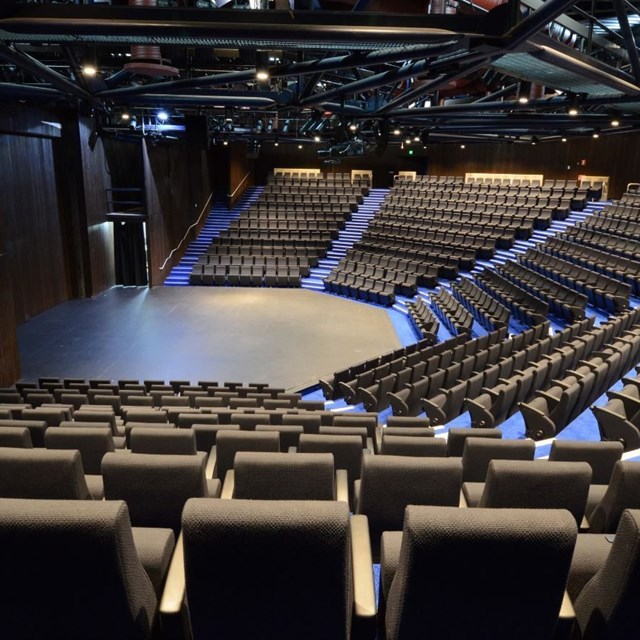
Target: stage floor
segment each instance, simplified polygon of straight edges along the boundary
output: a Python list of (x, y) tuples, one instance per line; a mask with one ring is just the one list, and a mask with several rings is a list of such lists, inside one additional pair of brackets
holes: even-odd
[(287, 388), (301, 388), (317, 382), (319, 378), (356, 362), (398, 347), (400, 343), (385, 309), (325, 294), (299, 289), (219, 288), (191, 287), (125, 288), (116, 287), (93, 299), (74, 300), (62, 304), (21, 325), (18, 330), (23, 380), (33, 380), (41, 376), (152, 379), (151, 378), (256, 382), (262, 381)]

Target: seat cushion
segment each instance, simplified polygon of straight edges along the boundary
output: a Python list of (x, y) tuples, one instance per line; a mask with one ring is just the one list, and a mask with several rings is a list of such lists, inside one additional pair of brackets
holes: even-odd
[(567, 591), (573, 603), (574, 602), (586, 584), (603, 565), (607, 558), (613, 543), (608, 541), (606, 534), (578, 534), (568, 580)]
[(94, 500), (104, 500), (104, 487), (103, 480), (101, 475), (85, 475), (87, 486), (91, 495)]
[(468, 507), (477, 507), (484, 490), (485, 483), (481, 482), (465, 482), (462, 486), (462, 491)]
[(160, 598), (168, 569), (175, 545), (175, 538), (172, 530), (163, 528), (132, 527), (133, 540), (141, 562), (152, 584), (156, 594)]

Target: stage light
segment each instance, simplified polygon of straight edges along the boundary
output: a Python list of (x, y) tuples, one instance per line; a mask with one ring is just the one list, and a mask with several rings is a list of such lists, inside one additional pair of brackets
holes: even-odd
[(89, 64), (82, 67), (82, 72), (84, 76), (89, 77), (95, 77), (97, 74), (97, 68), (93, 65)]
[(611, 121), (611, 126), (614, 127), (618, 127), (620, 125), (620, 121), (616, 119), (615, 119)]
[(521, 104), (526, 104), (529, 102), (529, 98), (531, 90), (531, 82), (527, 81), (522, 81), (519, 83), (518, 94), (518, 102)]
[(161, 122), (165, 122), (169, 119), (169, 115), (167, 111), (162, 110), (157, 113), (157, 119)]
[(354, 123), (351, 123), (349, 126), (350, 131), (354, 132), (357, 131), (358, 127), (358, 125)]
[(397, 128), (393, 130), (393, 134), (397, 136), (401, 134), (401, 133), (400, 129), (397, 129)]
[(126, 112), (125, 112), (121, 114), (121, 117), (122, 121), (128, 122), (130, 119), (130, 115)]
[(466, 146), (465, 144), (461, 144), (460, 147), (460, 149), (464, 150), (465, 148), (466, 150)]

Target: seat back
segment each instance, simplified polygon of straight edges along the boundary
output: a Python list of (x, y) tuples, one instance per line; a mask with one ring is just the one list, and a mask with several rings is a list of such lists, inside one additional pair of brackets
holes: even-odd
[(226, 430), (217, 432), (216, 441), (216, 463), (214, 471), (214, 476), (224, 481), (227, 471), (234, 467), (234, 459), (237, 452), (242, 451), (252, 451), (279, 452), (280, 448), (279, 441), (279, 434), (275, 432), (233, 431)]
[(640, 598), (640, 510), (627, 510), (622, 513), (613, 544), (604, 565), (584, 587), (574, 605), (577, 623), (582, 638), (626, 638), (633, 635), (632, 629), (637, 627), (637, 604)]
[(136, 553), (126, 504), (122, 502), (74, 502), (66, 500), (20, 500), (0, 499), (0, 562), (6, 575), (11, 577), (11, 588), (4, 590), (0, 625), (3, 637), (19, 640), (52, 637), (80, 640), (90, 637), (97, 640), (142, 640), (150, 637), (156, 612), (157, 604), (153, 588)]
[(77, 449), (80, 453), (84, 473), (97, 475), (101, 474), (101, 464), (103, 456), (108, 452), (115, 450), (113, 438), (110, 427), (102, 426), (84, 428), (64, 427), (57, 427), (49, 428), (45, 434), (45, 445), (47, 449), (53, 449), (64, 450)]
[(205, 477), (205, 458), (204, 454), (190, 455), (126, 454), (116, 452), (105, 454), (102, 463), (102, 471), (106, 500), (125, 500), (128, 506), (133, 526), (150, 527), (164, 527), (173, 529), (176, 533), (180, 531), (182, 510), (187, 499), (193, 497), (204, 497), (208, 495)]
[(348, 474), (349, 486), (351, 490), (353, 481), (360, 478), (363, 452), (361, 436), (353, 435), (318, 435), (305, 433), (300, 436), (298, 451), (302, 453), (332, 453), (334, 457), (334, 464), (336, 469), (345, 469)]
[(402, 529), (406, 505), (411, 504), (445, 506), (458, 506), (462, 476), (462, 465), (460, 459), (440, 459), (384, 455), (380, 456), (364, 456), (362, 462), (362, 474), (357, 509), (357, 513), (367, 515), (373, 552), (376, 557), (380, 544), (380, 537), (384, 531), (398, 531)]
[(0, 447), (8, 447), (33, 448), (33, 445), (29, 429), (26, 427), (0, 427)]
[(548, 461), (583, 461), (589, 463), (593, 470), (592, 484), (609, 484), (614, 467), (616, 462), (621, 459), (624, 448), (622, 442), (594, 442), (561, 440), (553, 439)]
[(275, 453), (267, 452), (240, 452), (236, 454), (234, 468), (235, 474), (234, 498), (256, 500), (333, 500), (335, 495), (334, 463), (332, 454)]
[(601, 501), (595, 508), (589, 517), (590, 531), (594, 533), (615, 533), (623, 511), (627, 509), (640, 509), (640, 465), (635, 462), (627, 461), (619, 461), (615, 464), (609, 485)]
[(415, 506), (411, 504), (406, 510), (399, 564), (389, 591), (385, 624), (388, 640), (399, 640), (424, 637), (425, 628), (433, 638), (477, 638), (533, 640), (550, 639), (553, 635), (561, 605), (577, 533), (577, 526), (570, 514), (563, 510), (475, 509)]
[[(266, 640), (307, 640), (348, 639), (350, 634), (352, 603), (348, 506), (343, 503), (325, 501), (189, 500), (184, 509), (183, 528), (187, 598), (194, 638), (259, 638)], [(219, 582), (212, 579), (212, 572), (225, 578)]]
[(197, 451), (196, 444), (196, 435), (193, 429), (138, 428), (134, 428), (130, 431), (129, 438), (130, 448), (133, 453), (159, 454), (180, 455), (195, 455)]
[(40, 449), (0, 448), (0, 497), (9, 498), (58, 499), (92, 500), (84, 475), (80, 453), (76, 450), (59, 451)]
[(509, 460), (502, 459), (490, 461), (483, 493), (477, 506), (491, 508), (507, 508), (566, 509), (571, 512), (579, 526), (584, 515), (592, 473), (591, 468), (587, 462), (560, 462)]
[(490, 462), (495, 459), (520, 460), (533, 460), (535, 452), (535, 443), (531, 440), (497, 440), (481, 437), (483, 438), (467, 438), (462, 455), (463, 475), (463, 482), (484, 482)]
[(446, 456), (447, 443), (444, 439), (432, 437), (403, 435), (397, 435), (389, 434), (386, 429), (383, 435), (380, 453), (384, 455), (409, 456), (444, 457)]
[(482, 437), (496, 439), (502, 439), (502, 433), (500, 429), (494, 428), (452, 428), (448, 431), (447, 446), (447, 455), (450, 457), (462, 457), (464, 449), (465, 442), (468, 437)]

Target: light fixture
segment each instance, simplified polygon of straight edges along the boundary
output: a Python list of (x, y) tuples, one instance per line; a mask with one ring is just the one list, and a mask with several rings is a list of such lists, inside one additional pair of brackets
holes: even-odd
[(82, 72), (84, 76), (89, 77), (95, 77), (97, 74), (97, 69), (94, 65), (90, 64), (86, 65), (82, 67)]
[(465, 148), (466, 150), (466, 146), (465, 144), (461, 144), (460, 147), (460, 149), (464, 150)]
[(256, 72), (256, 79), (262, 82), (266, 81), (270, 78), (268, 71), (264, 70), (260, 70)]
[(401, 134), (401, 133), (400, 129), (397, 128), (393, 130), (393, 134), (397, 136)]
[(225, 146), (228, 146), (229, 142), (228, 144), (228, 140), (225, 139), (223, 142), (224, 147)]
[(416, 135), (416, 137), (415, 135), (413, 139), (414, 141), (415, 142), (420, 142), (420, 137)]
[(600, 129), (595, 129), (592, 135), (593, 138), (595, 139), (599, 138), (600, 133)]
[(578, 114), (578, 108), (575, 106), (570, 106), (568, 110), (568, 115), (571, 116), (577, 116)]
[(298, 149), (302, 149), (302, 144), (299, 144), (298, 147)]
[(521, 81), (518, 86), (517, 100), (521, 104), (528, 104), (531, 91), (531, 81)]
[(620, 121), (616, 119), (615, 119), (611, 121), (611, 126), (614, 127), (618, 127), (620, 125)]
[(563, 137), (561, 141), (564, 143), (568, 142), (567, 141), (567, 138), (565, 137)]
[(356, 123), (351, 123), (349, 126), (350, 131), (354, 132), (357, 131), (358, 127)]
[(274, 143), (274, 147), (278, 147), (279, 145), (279, 144), (278, 140), (275, 140)]
[(159, 121), (161, 122), (165, 122), (169, 119), (169, 115), (167, 111), (162, 110), (158, 112), (156, 116)]
[(125, 112), (124, 111), (121, 115), (121, 119), (126, 122), (130, 121), (130, 117), (129, 113)]
[(412, 141), (410, 138), (408, 138), (405, 140), (405, 144), (410, 145)]
[(268, 52), (264, 51), (256, 51), (256, 79), (261, 82), (264, 82), (268, 80), (270, 76), (268, 67), (269, 63), (269, 56)]
[(314, 135), (314, 142), (319, 143), (321, 140), (320, 136), (316, 135), (315, 137)]

